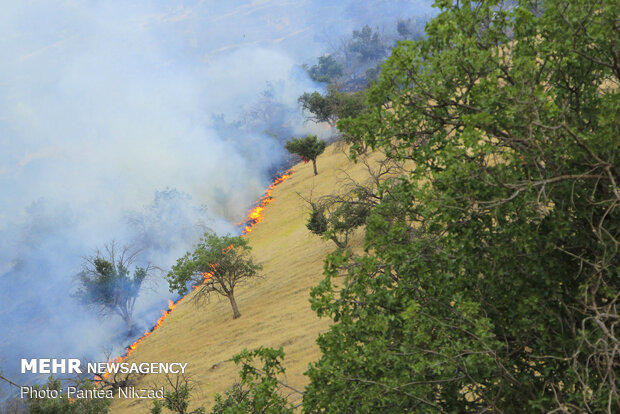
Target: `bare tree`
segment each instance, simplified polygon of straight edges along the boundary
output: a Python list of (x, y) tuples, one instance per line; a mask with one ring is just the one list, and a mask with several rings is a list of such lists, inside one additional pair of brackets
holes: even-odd
[[(334, 194), (327, 195), (312, 201), (311, 194), (309, 199), (304, 198), (311, 210), (306, 226), (313, 233), (321, 236), (334, 242), (338, 248), (345, 249), (348, 245), (349, 239), (355, 230), (365, 225), (372, 208), (378, 204), (388, 193), (379, 190), (381, 184), (403, 175), (403, 163), (385, 158), (375, 162), (362, 155), (359, 161), (364, 164), (368, 173), (367, 179), (361, 182), (348, 175), (346, 171), (342, 171), (346, 176), (339, 191)], [(389, 187), (384, 185), (384, 189)]]
[(166, 374), (166, 379), (171, 390), (166, 393), (163, 400), (153, 400), (153, 408), (150, 410), (152, 414), (161, 414), (164, 407), (171, 411), (180, 414), (205, 414), (205, 407), (201, 407), (189, 412), (190, 398), (191, 393), (195, 387), (194, 381), (185, 374), (177, 375), (173, 378), (168, 374)]

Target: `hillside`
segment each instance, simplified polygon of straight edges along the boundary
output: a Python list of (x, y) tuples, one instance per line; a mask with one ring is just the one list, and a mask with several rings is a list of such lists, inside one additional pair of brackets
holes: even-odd
[[(338, 145), (330, 145), (318, 160), (319, 175), (314, 177), (311, 163), (296, 165), (291, 178), (277, 186), (273, 192), (274, 201), (265, 209), (265, 218), (247, 236), (253, 249), (253, 255), (264, 267), (261, 278), (239, 288), (236, 294), (242, 317), (233, 321), (230, 305), (226, 299), (213, 298), (210, 303), (196, 304), (191, 295), (179, 304), (159, 329), (141, 343), (138, 349), (128, 358), (127, 362), (149, 362), (153, 361), (188, 362), (188, 372), (196, 384), (190, 409), (200, 403), (211, 407), (214, 394), (224, 392), (237, 377), (237, 367), (229, 360), (231, 356), (245, 348), (252, 349), (260, 346), (283, 347), (286, 354), (285, 364), (288, 382), (292, 387), (301, 388), (307, 383), (303, 375), (309, 363), (320, 357), (315, 340), (318, 334), (328, 328), (328, 320), (320, 320), (310, 308), (308, 291), (321, 280), (324, 257), (335, 248), (333, 243), (323, 241), (305, 228), (309, 208), (300, 196), (308, 197), (312, 191), (313, 198), (336, 192), (350, 178), (363, 182), (368, 173), (364, 165), (351, 163)], [(153, 404), (147, 400), (117, 399), (110, 410), (114, 413), (146, 413)], [(145, 387), (163, 384), (165, 377), (149, 375), (139, 379), (137, 387)]]

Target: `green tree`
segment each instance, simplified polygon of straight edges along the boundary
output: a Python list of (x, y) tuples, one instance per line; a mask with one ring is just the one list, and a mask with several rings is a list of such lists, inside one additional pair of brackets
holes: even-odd
[(316, 158), (324, 152), (326, 146), (325, 142), (320, 140), (314, 135), (309, 135), (304, 138), (294, 138), (291, 140), (286, 142), (285, 147), (289, 152), (301, 156), (304, 161), (312, 161), (313, 167), (314, 175), (318, 174), (316, 163)]
[(331, 127), (335, 127), (338, 118), (334, 110), (334, 100), (328, 94), (324, 96), (320, 93), (315, 91), (311, 93), (306, 92), (297, 99), (300, 106), (307, 113), (307, 119), (316, 122), (327, 122)]
[(504, 2), (437, 1), (441, 11), (428, 25), (425, 40), (400, 42), (383, 66), (378, 82), (369, 91), (370, 112), (338, 122), (339, 129), (355, 138), (351, 157), (364, 144), (383, 151), (388, 159), (407, 162), (408, 172), (399, 178), (384, 181), (377, 192), (383, 196), (366, 219), (365, 252), (359, 256), (343, 249), (327, 257), (324, 280), (312, 292), (312, 306), (320, 316), (333, 318), (334, 324), (317, 339), (323, 355), (309, 370), (310, 382), (304, 397), (305, 412), (401, 413), (406, 412), (620, 412), (618, 335), (620, 287), (620, 116), (620, 41), (618, 28), (619, 4), (616, 0), (530, 1)]
[(373, 31), (370, 26), (366, 25), (360, 30), (353, 30), (352, 37), (348, 44), (348, 49), (356, 55), (361, 62), (374, 62), (378, 61), (386, 56), (388, 48), (384, 43), (379, 32), (377, 31)]
[(318, 63), (309, 68), (306, 68), (309, 75), (314, 81), (319, 82), (329, 83), (343, 75), (343, 66), (335, 59), (333, 55), (326, 55), (318, 58)]
[[(293, 408), (287, 401), (287, 399), (279, 394), (279, 390), (284, 387), (293, 392), (303, 394), (303, 392), (291, 387), (279, 380), (278, 376), (284, 375), (286, 369), (280, 364), (285, 355), (282, 349), (261, 348), (252, 351), (244, 350), (232, 358), (236, 365), (241, 365), (240, 375), (241, 383), (236, 383), (223, 395), (217, 394), (215, 398), (215, 404), (212, 410), (212, 414), (257, 414), (261, 413), (272, 414), (293, 414)], [(262, 362), (262, 367), (258, 368), (254, 366), (255, 359)]]
[(377, 80), (380, 74), (381, 68), (381, 62), (374, 67), (372, 67), (366, 70), (365, 75), (366, 80), (367, 82), (368, 87), (369, 86)]
[[(333, 241), (339, 249), (348, 247), (349, 238), (355, 230), (365, 225), (366, 221), (372, 208), (378, 203), (379, 199), (376, 194), (374, 186), (367, 186), (354, 184), (342, 194), (325, 196), (314, 202), (308, 201), (312, 211), (307, 221), (306, 226), (312, 233)], [(382, 174), (374, 174), (373, 178), (378, 184)]]
[(184, 295), (187, 291), (189, 282), (198, 287), (197, 292), (197, 298), (208, 298), (214, 292), (228, 298), (232, 307), (234, 320), (241, 316), (234, 295), (236, 287), (253, 277), (261, 270), (262, 266), (254, 263), (250, 253), (251, 249), (246, 238), (229, 236), (219, 236), (214, 233), (207, 233), (195, 247), (194, 251), (186, 253), (184, 257), (180, 258), (166, 277), (169, 283), (170, 291)]
[(328, 95), (332, 101), (332, 110), (337, 120), (348, 118), (354, 118), (365, 111), (367, 109), (366, 104), (366, 91), (362, 90), (353, 92), (341, 92), (333, 88), (328, 87)]
[(122, 318), (129, 333), (134, 329), (133, 314), (134, 305), (143, 283), (147, 278), (153, 267), (149, 265), (145, 267), (134, 266), (134, 271), (132, 276), (130, 269), (138, 258), (140, 251), (125, 247), (119, 250), (114, 242), (105, 247), (103, 252), (98, 251), (96, 255), (84, 259), (83, 270), (77, 275), (78, 283), (78, 290), (73, 296), (82, 304), (96, 308), (101, 315), (116, 314)]
[(326, 94), (322, 96), (319, 92), (305, 93), (299, 97), (298, 102), (300, 106), (308, 115), (307, 119), (317, 122), (327, 122), (331, 127), (335, 127), (338, 120), (350, 117), (355, 117), (361, 113), (366, 109), (365, 101), (366, 97), (364, 91), (360, 91), (347, 93), (338, 91), (334, 85), (328, 85)]
[[(108, 398), (78, 398), (71, 400), (62, 389), (60, 379), (54, 378), (50, 376), (46, 385), (40, 386), (36, 384), (33, 388), (36, 390), (52, 390), (59, 391), (59, 398), (27, 398), (28, 413), (33, 414), (103, 414), (107, 413), (112, 401)], [(85, 391), (94, 389), (94, 385), (89, 380), (77, 381), (76, 386), (80, 389)]]

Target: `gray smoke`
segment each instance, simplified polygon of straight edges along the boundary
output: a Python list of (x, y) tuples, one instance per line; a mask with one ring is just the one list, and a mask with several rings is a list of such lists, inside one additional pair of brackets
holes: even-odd
[[(103, 320), (78, 305), (71, 297), (82, 259), (113, 240), (145, 249), (142, 260), (167, 268), (194, 243), (206, 227), (221, 233), (237, 231), (235, 227), (287, 158), (281, 142), (292, 134), (306, 134), (313, 126), (305, 123), (295, 102), (301, 93), (322, 88), (311, 81), (299, 66), (320, 56), (364, 24), (388, 28), (397, 19), (431, 14), (429, 1), (372, 0), (318, 1), (258, 0), (250, 1), (95, 1), (83, 2), (50, 0), (36, 2), (2, 1), (0, 17), (0, 276), (0, 371), (24, 383), (30, 380), (18, 375), (20, 357), (81, 357), (101, 360), (105, 347), (121, 353), (123, 344), (113, 342), (123, 323), (112, 316)], [(135, 318), (148, 330), (171, 296), (164, 280), (155, 278), (138, 298)]]

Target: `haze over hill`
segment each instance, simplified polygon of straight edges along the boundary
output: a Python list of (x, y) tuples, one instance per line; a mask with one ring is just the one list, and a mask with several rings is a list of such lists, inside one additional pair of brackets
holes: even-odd
[[(241, 2), (87, 2), (38, 2), (36, 7), (24, 2), (6, 2), (0, 15), (0, 147), (0, 301), (0, 321), (4, 334), (0, 344), (0, 367), (5, 374), (15, 376), (21, 357), (68, 357), (101, 358), (105, 347), (116, 353), (130, 340), (118, 334), (122, 322), (113, 318), (102, 320), (77, 305), (70, 295), (75, 289), (74, 277), (83, 258), (109, 242), (132, 243), (144, 249), (143, 259), (167, 269), (207, 227), (222, 233), (238, 231), (234, 226), (267, 186), (274, 172), (286, 162), (281, 141), (292, 135), (317, 131), (315, 125), (304, 123), (295, 101), (302, 92), (318, 88), (298, 66), (324, 53), (334, 41), (365, 24), (377, 25), (392, 24), (397, 18), (428, 14), (430, 1), (294, 1)], [(167, 286), (155, 275), (136, 303), (136, 317), (141, 329), (149, 328), (170, 296)], [(266, 101), (280, 105), (277, 118), (258, 120), (251, 111)]]

